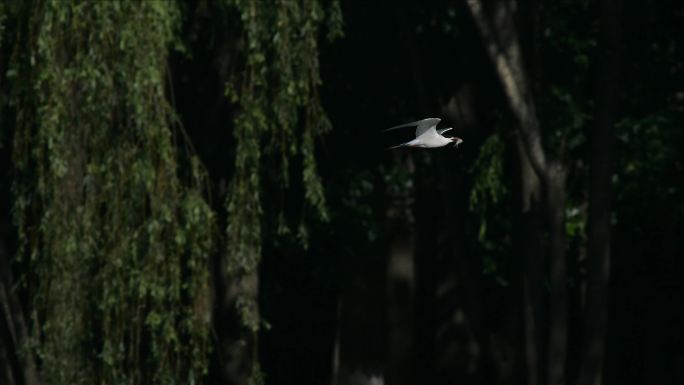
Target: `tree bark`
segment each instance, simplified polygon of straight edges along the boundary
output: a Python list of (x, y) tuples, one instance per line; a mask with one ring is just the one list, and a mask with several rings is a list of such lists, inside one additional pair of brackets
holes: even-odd
[(567, 267), (565, 255), (565, 170), (559, 163), (553, 162), (547, 176), (547, 183), (545, 184), (550, 243), (549, 248), (549, 332), (547, 376), (547, 384), (552, 385), (558, 385), (565, 384), (565, 374), (567, 350), (568, 310), (567, 277)]
[(340, 354), (341, 332), (342, 311), (343, 301), (343, 296), (341, 292), (338, 292), (337, 297), (337, 301), (335, 321), (335, 331), (333, 345), (333, 351), (331, 363), (331, 368), (330, 385), (338, 385), (339, 381), (340, 371)]
[(590, 148), (589, 203), (587, 223), (587, 249), (588, 263), (587, 306), (585, 314), (583, 351), (580, 374), (576, 385), (600, 385), (602, 381), (602, 373), (605, 351), (605, 338), (608, 309), (610, 266), (611, 218), (611, 184), (614, 147), (614, 126), (618, 109), (620, 22), (621, 0), (601, 0), (601, 20), (598, 63), (599, 69), (596, 90), (597, 97), (595, 125), (588, 135)]
[[(4, 333), (4, 330), (0, 330), (0, 383), (8, 385), (15, 385), (16, 383), (14, 377), (12, 366), (10, 362), (9, 349), (8, 350), (9, 345), (2, 334)], [(0, 297), (4, 294), (2, 293), (3, 288), (0, 284)], [(0, 326), (4, 323), (0, 321)]]
[(542, 261), (540, 228), (540, 212), (542, 199), (540, 182), (530, 163), (521, 138), (517, 137), (517, 149), (519, 169), (518, 173), (520, 177), (518, 190), (520, 195), (518, 199), (519, 208), (517, 221), (516, 248), (523, 258), (522, 262), (523, 312), (525, 334), (524, 341), (525, 359), (528, 385), (536, 385), (540, 384), (541, 352), (541, 340), (540, 335), (541, 325)]
[(536, 109), (522, 61), (520, 45), (515, 27), (513, 13), (515, 9), (514, 2), (500, 0), (495, 3), (493, 24), (485, 14), (480, 0), (467, 0), (468, 5), (486, 47), (487, 52), (495, 67), (512, 112), (519, 122), (521, 135), (531, 164), (537, 174), (542, 178), (546, 176), (546, 155), (542, 146), (539, 125), (536, 113)]
[(217, 285), (217, 295), (219, 299), (219, 307), (216, 321), (218, 325), (223, 325), (218, 329), (219, 344), (217, 351), (220, 377), (223, 383), (233, 385), (248, 385), (256, 373), (257, 365), (257, 332), (246, 325), (242, 312), (247, 311), (251, 313), (250, 317), (257, 317), (249, 322), (258, 324), (258, 271), (253, 271), (247, 274), (230, 276), (225, 272), (225, 268), (223, 265), (219, 276), (221, 280)]
[(547, 372), (547, 385), (561, 385), (565, 383), (565, 373), (567, 350), (567, 278), (565, 250), (565, 168), (559, 160), (548, 160), (541, 141), (540, 127), (535, 104), (530, 85), (523, 63), (520, 45), (514, 19), (517, 3), (513, 0), (501, 0), (494, 2), (491, 17), (486, 14), (480, 0), (467, 0), (467, 4), (482, 38), (488, 54), (494, 65), (513, 114), (519, 122), (522, 141), (530, 164), (541, 181), (545, 197), (545, 211), (548, 222), (550, 243), (548, 251), (549, 265), (549, 338)]
[[(386, 266), (386, 322), (387, 322), (385, 351), (385, 383), (389, 385), (408, 385), (413, 383), (414, 314), (415, 284), (415, 272), (414, 259), (415, 249), (412, 206), (413, 189), (408, 189), (395, 198), (395, 202), (388, 208), (388, 216), (393, 226)], [(414, 166), (410, 153), (404, 163), (409, 173), (414, 177)]]
[(413, 338), (414, 330), (413, 325), (414, 277), (413, 255), (414, 249), (413, 237), (409, 235), (393, 240), (389, 253), (387, 267), (387, 333), (385, 382), (390, 385), (412, 384), (413, 350)]

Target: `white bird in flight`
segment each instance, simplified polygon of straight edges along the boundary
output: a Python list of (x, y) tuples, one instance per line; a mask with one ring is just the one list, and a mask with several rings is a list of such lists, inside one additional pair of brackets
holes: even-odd
[(391, 149), (402, 147), (429, 148), (437, 148), (445, 146), (450, 143), (454, 143), (456, 148), (463, 141), (461, 138), (455, 137), (446, 137), (442, 136), (443, 133), (452, 129), (451, 127), (437, 130), (436, 126), (442, 120), (438, 118), (427, 118), (425, 119), (400, 125), (389, 128), (383, 131), (388, 131), (406, 127), (417, 126), (416, 131), (416, 138), (408, 142), (388, 148)]

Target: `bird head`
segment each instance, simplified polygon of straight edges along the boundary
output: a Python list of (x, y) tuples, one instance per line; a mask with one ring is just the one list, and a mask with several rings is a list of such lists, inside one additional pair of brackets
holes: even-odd
[(451, 141), (455, 144), (455, 147), (458, 147), (459, 144), (463, 142), (464, 141), (460, 138), (456, 137), (450, 137)]

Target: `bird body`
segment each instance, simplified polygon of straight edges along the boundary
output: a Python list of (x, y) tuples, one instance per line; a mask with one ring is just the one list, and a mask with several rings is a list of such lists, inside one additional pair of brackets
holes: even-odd
[(436, 129), (437, 124), (442, 120), (438, 118), (428, 118), (422, 120), (395, 126), (385, 130), (388, 131), (406, 127), (416, 126), (416, 138), (408, 142), (396, 146), (390, 147), (390, 149), (402, 147), (427, 148), (436, 148), (443, 147), (451, 143), (454, 143), (456, 147), (462, 142), (462, 139), (455, 137), (445, 137), (441, 134), (453, 128)]
[(418, 137), (410, 141), (390, 148), (406, 147), (427, 148), (437, 148), (445, 146), (454, 142), (449, 138), (444, 137), (438, 134), (426, 134)]

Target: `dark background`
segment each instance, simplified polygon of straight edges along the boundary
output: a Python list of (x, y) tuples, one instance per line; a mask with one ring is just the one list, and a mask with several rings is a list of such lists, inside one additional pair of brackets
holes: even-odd
[[(263, 187), (263, 256), (258, 270), (261, 319), (270, 326), (258, 332), (258, 359), (266, 384), (369, 384), (383, 376), (385, 384), (546, 384), (554, 360), (548, 334), (553, 321), (550, 311), (557, 302), (549, 272), (553, 232), (544, 182), (535, 217), (526, 217), (521, 208), (523, 185), (519, 135), (524, 126), (512, 108), (465, 1), (389, 1), (343, 1), (344, 38), (320, 42), (321, 100), (334, 129), (316, 141), (316, 155), (331, 219), (311, 225), (309, 248), (275, 234), (276, 201), (282, 198), (293, 211), (302, 205), (302, 181), (295, 181), (283, 199), (267, 181)], [(605, 358), (598, 376), (606, 384), (684, 384), (684, 94), (684, 3), (677, 1), (542, 1), (518, 2), (514, 21), (543, 146), (549, 156), (560, 159), (567, 173), (563, 188), (563, 261), (568, 273), (561, 283), (567, 290), (565, 383), (592, 384), (581, 375), (592, 342), (605, 340)], [(178, 114), (210, 178), (211, 203), (225, 226), (224, 189), (232, 175), (235, 143), (229, 126), (237, 109), (224, 97), (225, 65), (235, 53), (234, 39), (237, 27), (220, 18), (215, 4), (189, 1), (184, 7), (183, 31), (190, 53), (171, 53), (168, 66)], [(588, 285), (593, 255), (587, 248), (593, 175), (590, 169), (604, 148), (591, 145), (595, 133), (605, 129), (614, 149), (608, 153), (610, 201), (598, 203), (609, 215), (610, 273), (606, 288)], [(412, 129), (382, 134), (384, 128), (428, 117), (436, 117), (465, 143), (433, 150), (384, 149), (412, 138)], [(9, 216), (11, 203), (9, 184), (11, 125), (7, 125), (2, 153), (2, 216)], [(528, 340), (525, 285), (530, 283), (537, 330), (533, 343)], [(621, 32), (607, 60), (603, 28), (609, 14)], [(214, 350), (208, 383), (242, 383), (221, 375), (222, 355)], [(218, 345), (231, 324), (217, 312), (213, 326)], [(597, 336), (589, 332), (603, 308), (607, 321)], [(608, 298), (597, 314), (589, 305), (591, 298)], [(531, 366), (527, 354), (534, 345), (539, 360)], [(5, 230), (9, 254), (13, 254), (12, 230)], [(269, 179), (268, 161), (262, 178)]]

